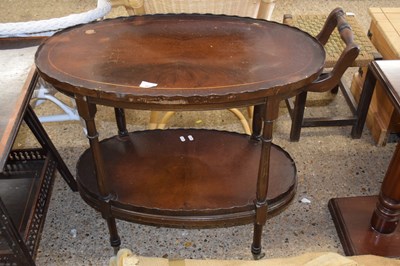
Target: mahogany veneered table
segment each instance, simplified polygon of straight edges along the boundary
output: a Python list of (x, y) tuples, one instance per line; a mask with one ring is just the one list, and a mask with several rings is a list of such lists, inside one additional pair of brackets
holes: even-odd
[[(286, 97), (293, 96), (318, 77), (324, 65), (325, 55), (323, 47), (311, 36), (297, 29), (269, 21), (227, 16), (169, 14), (112, 19), (71, 28), (48, 39), (39, 49), (36, 55), (36, 65), (42, 77), (62, 92), (76, 99), (79, 113), (86, 122), (91, 147), (81, 156), (77, 166), (77, 178), (81, 195), (88, 204), (100, 211), (108, 223), (112, 247), (119, 247), (120, 242), (115, 223), (115, 218), (152, 225), (190, 227), (226, 226), (254, 222), (255, 228), (252, 249), (254, 255), (261, 255), (261, 233), (268, 214), (279, 211), (288, 204), (294, 195), (296, 187), (296, 169), (293, 160), (282, 148), (272, 144), (272, 124), (277, 115), (279, 102)], [(213, 130), (187, 129), (150, 130), (130, 133), (126, 131), (123, 108), (154, 110), (189, 110), (222, 109), (255, 105), (255, 110), (252, 135)], [(115, 107), (119, 135), (100, 141), (95, 123), (96, 105)], [(146, 88), (142, 82), (155, 83), (154, 87)]]

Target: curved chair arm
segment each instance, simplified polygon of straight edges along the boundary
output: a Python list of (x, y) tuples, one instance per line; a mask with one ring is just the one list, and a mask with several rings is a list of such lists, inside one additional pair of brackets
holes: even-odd
[[(344, 17), (345, 13), (342, 8), (337, 8), (333, 9), (329, 15), (325, 21), (325, 22), (321, 30), (315, 37), (322, 45), (326, 45), (333, 31), (338, 24), (339, 19)], [(290, 26), (294, 26), (293, 20), (293, 16), (290, 14), (284, 14), (283, 20), (283, 24), (289, 25)]]
[[(332, 26), (334, 22), (336, 22), (337, 28), (342, 39), (346, 46), (338, 60), (331, 71), (323, 74), (307, 88), (307, 91), (321, 92), (330, 90), (334, 87), (339, 83), (342, 76), (347, 69), (352, 66), (353, 63), (359, 54), (360, 50), (359, 46), (354, 42), (354, 37), (353, 32), (350, 26), (345, 19), (345, 14), (341, 8), (336, 8), (329, 16), (323, 28), (317, 38), (325, 43), (328, 41), (329, 37), (333, 30)], [(326, 34), (329, 32), (329, 35)]]
[(336, 8), (332, 11), (331, 12), (327, 18), (324, 25), (319, 33), (316, 37), (316, 38), (321, 44), (325, 45), (327, 42), (336, 26), (337, 26), (339, 30), (340, 24), (346, 23), (348, 25), (344, 18), (345, 17), (345, 13), (342, 8), (338, 7), (339, 8)]
[(121, 6), (125, 7), (126, 10), (129, 16), (136, 15), (141, 15), (145, 14), (144, 4), (144, 0), (111, 0), (111, 3), (112, 7), (117, 7)]

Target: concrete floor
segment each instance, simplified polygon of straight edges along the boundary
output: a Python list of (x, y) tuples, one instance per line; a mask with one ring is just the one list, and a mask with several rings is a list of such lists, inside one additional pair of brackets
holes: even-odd
[[(377, 194), (395, 145), (390, 143), (383, 147), (376, 147), (367, 128), (361, 139), (353, 140), (350, 136), (350, 127), (318, 128), (303, 129), (300, 142), (294, 143), (288, 141), (290, 122), (286, 109), (282, 104), (279, 118), (275, 123), (274, 142), (288, 151), (296, 163), (298, 173), (298, 190), (293, 201), (285, 211), (267, 221), (263, 235), (263, 246), (267, 258), (293, 256), (308, 252), (330, 251), (344, 254), (327, 206), (329, 198)], [(58, 174), (56, 181), (36, 261), (38, 265), (106, 265), (113, 252), (109, 245), (107, 227), (100, 214), (84, 203), (78, 193), (72, 193)], [(183, 258), (251, 259), (250, 246), (252, 239), (252, 225), (213, 229), (177, 229), (153, 227), (118, 221), (118, 227), (122, 242), (122, 247), (131, 249), (137, 255), (153, 257)], [(280, 21), (284, 13), (299, 14), (304, 13), (327, 13), (339, 5), (346, 11), (355, 13), (367, 31), (370, 21), (367, 11), (368, 7), (400, 7), (400, 3), (395, 0), (358, 0), (350, 1), (328, 0), (277, 0), (277, 5), (273, 15), (273, 20)], [(40, 8), (32, 8), (32, 14), (20, 7), (26, 2), (21, 0), (6, 1), (0, 3), (1, 17), (3, 21), (12, 21), (44, 18), (63, 15), (63, 13), (90, 9), (95, 5), (95, 1), (84, 0), (66, 1), (33, 1), (32, 6), (47, 3)], [(73, 174), (78, 157), (88, 146), (88, 142), (84, 135), (79, 122), (64, 122), (62, 123), (46, 123), (45, 127)], [(168, 124), (169, 127), (204, 127), (242, 132), (242, 128), (236, 119), (227, 111), (212, 111), (214, 112), (177, 113)], [(100, 107), (98, 128), (102, 138), (114, 135), (116, 131), (112, 110)], [(128, 110), (128, 126), (130, 130), (142, 130), (146, 128), (149, 112)], [(330, 101), (327, 106), (313, 108), (315, 113), (332, 113), (346, 110), (342, 97), (339, 95)], [(54, 107), (47, 103), (35, 108), (39, 116), (55, 111)], [(16, 146), (25, 146), (34, 142), (32, 137), (22, 134), (17, 141)], [(310, 203), (301, 203), (302, 198), (310, 199)], [(347, 73), (349, 82), (354, 69)]]

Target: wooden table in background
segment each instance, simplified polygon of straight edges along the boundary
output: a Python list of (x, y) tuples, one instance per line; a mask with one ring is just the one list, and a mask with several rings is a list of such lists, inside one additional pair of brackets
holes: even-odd
[[(383, 57), (384, 60), (394, 60), (400, 59), (400, 8), (374, 8), (369, 8), (369, 13), (371, 17), (371, 22), (369, 31), (369, 35), (373, 44)], [(378, 82), (371, 102), (366, 122), (377, 145), (385, 145), (388, 139), (389, 133), (400, 133), (400, 115), (390, 100), (390, 97), (380, 82)], [(356, 73), (352, 83), (351, 89), (357, 100), (361, 92), (361, 88), (364, 81), (367, 68), (364, 68), (362, 73)]]
[[(0, 74), (0, 155), (0, 265), (35, 265), (34, 260), (39, 243), (54, 182), (54, 173), (57, 168), (73, 191), (77, 191), (77, 184), (29, 104), (33, 92), (39, 77), (34, 66), (29, 73), (29, 68), (33, 62), (33, 55), (30, 60), (23, 57), (35, 52), (35, 47), (26, 48), (30, 51), (20, 50), (26, 46), (37, 46), (41, 40), (33, 39), (0, 39), (0, 57), (3, 68)], [(28, 148), (17, 150), (12, 149), (22, 121), (25, 121), (41, 146), (41, 148)], [(20, 84), (21, 80), (26, 80), (24, 85)], [(26, 63), (28, 67), (26, 71)]]
[[(400, 144), (398, 143), (382, 184), (379, 196), (366, 196), (343, 198), (337, 198), (329, 200), (329, 207), (342, 244), (346, 255), (356, 255), (371, 254), (389, 257), (400, 257), (400, 227), (398, 226), (400, 215)], [(370, 64), (366, 77), (363, 90), (369, 91), (374, 89), (377, 81), (379, 81), (396, 110), (400, 112), (400, 60), (384, 60), (380, 61), (375, 61)]]

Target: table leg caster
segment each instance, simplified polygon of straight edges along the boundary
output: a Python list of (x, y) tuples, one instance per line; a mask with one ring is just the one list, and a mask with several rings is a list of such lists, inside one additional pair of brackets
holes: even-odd
[(113, 246), (114, 255), (118, 255), (117, 254), (120, 249), (120, 246)]
[(121, 242), (119, 236), (116, 236), (118, 237), (114, 239), (110, 238), (110, 242), (112, 247), (114, 251), (114, 253), (116, 256), (119, 250), (120, 250)]
[(110, 237), (110, 242), (112, 247), (114, 251), (114, 255), (118, 255), (117, 254), (120, 249), (121, 243), (121, 241), (118, 235), (116, 236), (114, 237), (116, 238)]
[(110, 243), (114, 250), (115, 256), (119, 250), (121, 245), (121, 241), (117, 230), (115, 218), (113, 218), (107, 217), (109, 218), (105, 218), (107, 222), (108, 227), (110, 236)]
[(259, 247), (254, 247), (252, 244), (251, 249), (251, 250), (253, 257), (254, 260), (259, 260), (265, 257), (265, 252), (261, 252), (262, 250), (261, 246)]

